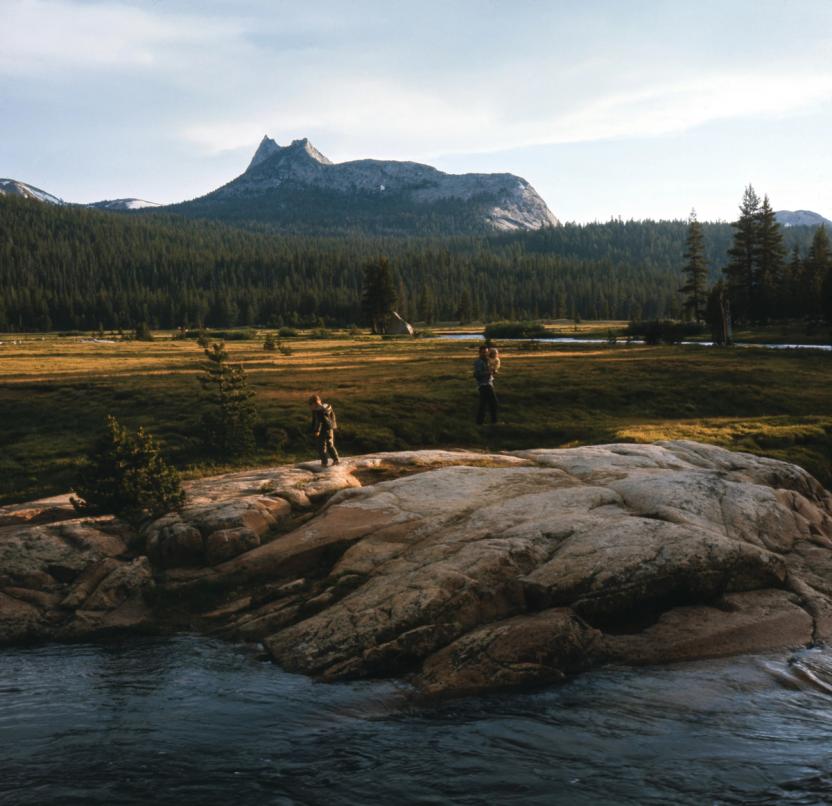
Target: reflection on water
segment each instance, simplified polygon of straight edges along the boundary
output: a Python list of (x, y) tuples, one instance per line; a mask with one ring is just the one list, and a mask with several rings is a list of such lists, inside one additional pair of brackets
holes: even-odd
[[(500, 343), (523, 342), (535, 342), (559, 344), (612, 344), (608, 338), (577, 337), (553, 337), (520, 339), (508, 338), (499, 338), (494, 340)], [(739, 348), (759, 348), (783, 350), (809, 350), (832, 351), (832, 345), (824, 344), (772, 343), (758, 343), (740, 342), (733, 346)], [(485, 336), (480, 333), (456, 333), (454, 334), (443, 334), (432, 338), (444, 340), (481, 341)], [(714, 347), (714, 341), (685, 341), (676, 346), (703, 347)], [(628, 339), (619, 336), (616, 344), (645, 344), (643, 339)]]
[(325, 685), (283, 672), (235, 647), (200, 637), (182, 636), (170, 639), (147, 638), (114, 645), (53, 646), (0, 651), (0, 804), (170, 803), (357, 803), (776, 804), (817, 804), (832, 800), (832, 654), (813, 649), (790, 662), (779, 658), (747, 658), (650, 669), (603, 669), (559, 687), (435, 704), (420, 703), (401, 685), (380, 682)]

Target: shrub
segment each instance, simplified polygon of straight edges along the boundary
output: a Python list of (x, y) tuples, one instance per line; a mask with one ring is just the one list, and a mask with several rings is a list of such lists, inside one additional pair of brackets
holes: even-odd
[(134, 335), (134, 339), (138, 341), (153, 341), (154, 338), (147, 322), (142, 322), (135, 328)]
[(257, 331), (250, 328), (242, 328), (244, 329), (226, 330), (213, 330), (209, 332), (209, 336), (213, 339), (218, 340), (230, 341), (249, 340), (253, 340), (257, 338)]
[(272, 333), (267, 333), (264, 339), (263, 345), (263, 349), (267, 351), (275, 351), (277, 348), (277, 343)]
[(687, 323), (673, 320), (649, 320), (640, 322), (630, 322), (627, 329), (627, 335), (642, 338), (648, 345), (669, 344), (678, 344), (685, 338), (703, 333), (702, 325), (692, 322)]
[(107, 416), (107, 432), (95, 443), (79, 473), (74, 490), (78, 497), (70, 499), (76, 510), (86, 514), (117, 514), (136, 524), (147, 517), (157, 517), (182, 505), (185, 498), (178, 472), (165, 462), (153, 437), (141, 428), (132, 434), (112, 416)]
[(486, 339), (521, 339), (544, 338), (550, 335), (543, 325), (539, 323), (518, 321), (518, 322), (505, 321), (488, 324), (484, 330), (484, 335)]
[(300, 334), (296, 329), (289, 327), (281, 327), (278, 331), (278, 337), (285, 338), (296, 337)]

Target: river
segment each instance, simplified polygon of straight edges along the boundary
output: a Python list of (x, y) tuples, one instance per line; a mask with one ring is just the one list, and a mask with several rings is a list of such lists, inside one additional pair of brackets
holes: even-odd
[(327, 685), (285, 673), (241, 647), (198, 636), (185, 635), (101, 644), (54, 645), (0, 650), (0, 804), (16, 804), (335, 804), (669, 804), (821, 804), (832, 799), (832, 697), (825, 681), (832, 654), (811, 649), (790, 665), (783, 656), (753, 657), (642, 669), (603, 668), (556, 687), (437, 703), (416, 701), (405, 686), (385, 681)]
[[(640, 339), (632, 339), (628, 341), (625, 337), (618, 337), (614, 343), (607, 338), (578, 337), (554, 337), (521, 339), (503, 338), (495, 338), (494, 341), (498, 343), (527, 342), (535, 342), (557, 344), (606, 344), (611, 346), (633, 344), (640, 345), (646, 343)], [(781, 350), (809, 350), (832, 351), (832, 344), (763, 343), (737, 342), (733, 346), (737, 348), (757, 348)], [(485, 338), (482, 333), (453, 333), (440, 335), (432, 338), (443, 340), (476, 341), (481, 341)], [(675, 346), (700, 347), (714, 347), (714, 341), (684, 341)]]

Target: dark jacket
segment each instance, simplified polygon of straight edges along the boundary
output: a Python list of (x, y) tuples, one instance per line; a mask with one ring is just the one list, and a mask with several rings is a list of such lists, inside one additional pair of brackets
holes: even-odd
[(474, 361), (474, 367), (473, 374), (479, 386), (489, 386), (493, 385), (493, 375), (486, 359), (479, 358)]
[(332, 406), (326, 403), (323, 403), (312, 411), (312, 429), (314, 434), (317, 435), (320, 433), (327, 434), (334, 430), (334, 425), (333, 410)]

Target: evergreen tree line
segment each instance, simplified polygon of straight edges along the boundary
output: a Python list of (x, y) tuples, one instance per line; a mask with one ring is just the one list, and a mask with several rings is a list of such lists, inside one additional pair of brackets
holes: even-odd
[[(195, 327), (348, 325), (366, 321), (362, 292), (366, 266), (385, 254), (391, 263), (397, 310), (408, 319), (424, 322), (481, 319), (589, 318), (649, 319), (682, 315), (678, 291), (678, 263), (688, 230), (687, 222), (613, 221), (602, 224), (568, 225), (543, 231), (503, 235), (440, 237), (308, 236), (253, 232), (214, 222), (190, 221), (168, 215), (136, 216), (45, 204), (6, 196), (0, 199), (0, 331), (118, 329)], [(710, 280), (715, 279), (733, 234), (730, 224), (701, 224), (705, 236), (704, 259)], [(806, 254), (812, 234), (804, 228), (786, 231), (786, 246)]]
[(729, 319), (736, 324), (762, 324), (783, 319), (801, 319), (813, 324), (824, 320), (832, 326), (832, 248), (827, 230), (822, 226), (814, 229), (808, 242), (801, 243), (789, 237), (792, 233), (780, 227), (767, 195), (761, 199), (750, 184), (744, 191), (737, 220), (732, 225), (733, 237), (726, 251), (723, 270), (710, 288), (706, 232), (693, 211), (688, 222), (684, 264), (683, 309), (688, 319), (716, 323), (722, 339), (730, 337)]

